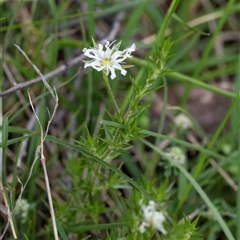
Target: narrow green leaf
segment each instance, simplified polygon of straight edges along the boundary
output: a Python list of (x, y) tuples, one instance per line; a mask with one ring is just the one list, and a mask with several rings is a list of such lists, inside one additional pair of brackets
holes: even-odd
[(68, 240), (68, 238), (61, 224), (57, 218), (56, 219), (57, 228), (62, 240)]
[(70, 226), (66, 227), (67, 230), (71, 232), (77, 233), (85, 231), (96, 230), (112, 229), (114, 228), (126, 226), (130, 223), (128, 222), (121, 222), (117, 223), (101, 224), (85, 225), (83, 225), (79, 224), (74, 226)]
[(3, 120), (2, 136), (2, 148), (5, 149), (6, 149), (7, 145), (8, 137), (8, 116), (5, 116)]

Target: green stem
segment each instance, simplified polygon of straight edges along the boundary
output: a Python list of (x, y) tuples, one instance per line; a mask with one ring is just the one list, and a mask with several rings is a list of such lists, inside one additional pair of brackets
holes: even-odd
[(173, 0), (171, 3), (170, 8), (169, 6), (168, 11), (161, 26), (156, 38), (156, 42), (160, 43), (161, 44), (165, 36), (165, 32), (171, 20), (175, 10), (180, 2), (179, 0)]
[[(129, 118), (134, 110), (138, 110), (137, 109), (137, 108), (141, 99), (146, 95), (147, 90), (151, 87), (153, 83), (149, 80), (151, 80), (153, 79), (152, 76), (148, 78), (147, 77), (146, 82), (143, 88), (135, 95), (131, 101), (130, 100), (129, 106), (125, 115), (124, 120), (125, 125), (128, 122)], [(134, 108), (135, 106), (135, 109)]]
[[(158, 129), (158, 133), (162, 133), (166, 116), (166, 109), (168, 94), (167, 82), (165, 77), (163, 77), (164, 87), (164, 95), (163, 106), (159, 123)], [(151, 164), (148, 164), (146, 169), (146, 173), (145, 174), (146, 178), (151, 178), (153, 175), (154, 171), (158, 164), (159, 160), (159, 154), (155, 152), (154, 152), (152, 156)], [(158, 146), (161, 140), (159, 139), (161, 138), (157, 138), (156, 137), (155, 146)]]
[[(240, 239), (240, 171), (238, 171), (238, 180), (237, 178), (238, 184), (238, 189), (236, 203), (237, 201), (237, 222), (236, 231), (237, 239)], [(240, 69), (238, 68), (237, 72), (236, 83), (236, 87), (237, 93), (240, 93)], [(238, 130), (238, 147), (237, 145), (238, 151), (238, 169), (240, 169), (240, 160), (239, 156), (240, 154), (240, 130)], [(234, 122), (239, 122), (240, 110), (240, 101), (238, 101), (237, 106), (236, 113), (235, 117)], [(240, 56), (239, 54), (238, 65), (239, 67), (240, 65)]]
[(110, 98), (111, 103), (112, 101), (113, 107), (114, 109), (117, 116), (118, 116), (120, 112), (117, 104), (115, 100), (115, 98), (111, 89), (111, 87), (109, 83), (108, 76), (107, 78), (106, 74), (103, 73), (103, 76), (105, 84), (107, 88), (108, 93)]
[[(239, 97), (235, 99), (235, 100), (230, 108), (222, 121), (219, 126), (212, 138), (207, 148), (209, 150), (211, 150), (219, 137), (219, 136), (227, 122), (233, 111), (239, 101)], [(207, 164), (206, 159), (208, 156), (207, 154), (203, 154), (200, 158), (198, 162), (198, 163), (194, 169), (192, 174), (195, 179), (197, 179), (197, 178), (201, 172), (205, 168), (206, 162)], [(181, 208), (190, 191), (192, 186), (190, 185), (188, 185), (182, 195), (182, 197), (179, 202), (177, 207), (176, 208), (176, 212), (178, 212)]]
[(201, 58), (200, 59), (199, 63), (196, 68), (194, 75), (194, 78), (198, 78), (200, 75), (203, 69), (207, 59), (212, 50), (215, 43), (216, 43), (216, 39), (219, 35), (219, 33), (223, 27), (225, 23), (229, 17), (230, 14), (234, 5), (235, 0), (229, 0), (231, 1), (227, 1), (227, 5), (224, 7), (223, 16), (220, 18), (216, 28), (213, 33), (205, 49)]
[[(103, 76), (105, 84), (107, 88), (107, 89), (110, 99), (111, 102), (115, 111), (115, 113), (118, 117), (120, 113), (120, 112), (119, 108), (115, 100), (115, 98), (112, 91), (111, 87), (109, 83), (109, 80), (105, 73), (103, 73)], [(112, 151), (112, 149), (110, 145), (109, 145), (106, 150), (102, 155), (100, 158), (103, 160), (105, 160), (105, 159)], [(112, 140), (113, 144), (118, 139), (119, 135), (119, 130), (118, 128), (114, 135)]]
[[(216, 28), (213, 33), (211, 38), (208, 42), (208, 43), (198, 64), (193, 75), (194, 78), (199, 78), (202, 71), (203, 70), (208, 57), (211, 52), (216, 41), (217, 36), (219, 36), (219, 32), (220, 32), (224, 25), (224, 24), (229, 16), (229, 15), (234, 4), (235, 0), (230, 0), (227, 5), (224, 9), (223, 15), (220, 19)], [(185, 95), (182, 101), (182, 106), (185, 106), (188, 98), (193, 87), (192, 83), (187, 86), (184, 96)]]
[[(100, 155), (100, 159), (104, 160), (105, 162), (105, 160), (110, 153), (111, 155), (112, 150), (113, 150), (109, 144), (106, 150), (102, 155), (101, 157)], [(120, 133), (119, 135), (119, 128), (118, 128), (115, 133), (112, 140), (113, 143), (117, 141), (119, 137)]]
[(168, 73), (167, 76), (172, 78), (175, 79), (182, 81), (185, 83), (187, 82), (201, 88), (214, 93), (231, 98), (236, 98), (237, 96), (237, 94), (233, 92), (227, 91), (217, 87), (210, 85), (212, 84), (205, 83), (201, 81), (198, 79), (191, 77), (188, 76), (177, 72), (172, 72), (174, 73)]

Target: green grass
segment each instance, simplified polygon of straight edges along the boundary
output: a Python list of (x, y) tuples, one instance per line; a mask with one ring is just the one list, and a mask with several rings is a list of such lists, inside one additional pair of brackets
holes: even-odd
[[(117, 72), (117, 78), (108, 82), (121, 112), (114, 116), (114, 108), (105, 85), (102, 73), (90, 68), (84, 69), (84, 62), (70, 67), (64, 72), (48, 80), (50, 86), (55, 86), (59, 101), (59, 105), (44, 144), (44, 151), (55, 212), (58, 232), (61, 239), (192, 239), (197, 232), (199, 238), (210, 240), (240, 239), (240, 196), (237, 187), (240, 183), (239, 168), (240, 87), (239, 26), (238, 18), (240, 7), (235, 0), (202, 1), (174, 0), (167, 5), (160, 0), (108, 1), (51, 1), (12, 1), (0, 2), (0, 30), (1, 54), (0, 91), (4, 92), (16, 83), (26, 82), (39, 76), (14, 44), (19, 45), (29, 58), (40, 70), (42, 74), (47, 74), (71, 59), (82, 54), (82, 50), (92, 46), (92, 36), (96, 42), (105, 38), (111, 32), (116, 15), (123, 11), (124, 15), (117, 33), (116, 42), (122, 41), (121, 50), (136, 43), (136, 51), (132, 53), (134, 57), (125, 61), (135, 67), (129, 68), (126, 77)], [(0, 194), (0, 237), (7, 225), (6, 201), (11, 211), (15, 209), (19, 196), (30, 204), (26, 216), (14, 211), (12, 223), (19, 239), (54, 239), (43, 170), (39, 159), (33, 165), (40, 140), (40, 129), (36, 120), (29, 129), (30, 119), (35, 120), (29, 101), (28, 90), (40, 121), (45, 130), (54, 106), (54, 101), (42, 82), (35, 84), (0, 98), (0, 172), (2, 187)], [(169, 36), (172, 44), (166, 67), (171, 70), (164, 75), (159, 73), (152, 86), (152, 90), (134, 105), (135, 116), (127, 118), (125, 114), (137, 94), (145, 85), (146, 80), (157, 67), (155, 52), (164, 54), (164, 43)], [(165, 216), (164, 226), (169, 234), (165, 235), (150, 228), (142, 235), (138, 230), (142, 220), (140, 199), (146, 204), (153, 199)], [(178, 147), (186, 154), (186, 164), (173, 166), (167, 151), (174, 146)], [(174, 122), (174, 118), (181, 112), (188, 116), (194, 127), (181, 131)], [(204, 124), (215, 122), (210, 132), (198, 120), (208, 111)], [(8, 226), (3, 239), (13, 239), (12, 227)], [(26, 148), (19, 168), (17, 162), (26, 143)], [(21, 187), (26, 183), (26, 187), (21, 194)], [(199, 98), (193, 95), (201, 91)]]

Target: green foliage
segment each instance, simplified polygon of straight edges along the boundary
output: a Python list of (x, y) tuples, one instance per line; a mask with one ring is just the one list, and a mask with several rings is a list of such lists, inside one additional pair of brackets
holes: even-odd
[[(59, 106), (44, 145), (58, 232), (61, 240), (102, 239), (134, 240), (159, 239), (163, 240), (212, 239), (240, 239), (239, 221), (240, 215), (238, 134), (239, 130), (239, 86), (240, 82), (238, 28), (237, 19), (240, 8), (236, 1), (171, 1), (167, 4), (157, 0), (107, 1), (78, 1), (44, 1), (1, 1), (0, 6), (1, 53), (0, 92), (7, 90), (17, 83), (29, 82), (37, 77), (36, 72), (13, 44), (19, 45), (44, 76), (70, 59), (80, 57), (83, 48), (98, 47), (99, 42), (112, 34), (116, 36), (116, 51), (121, 51), (135, 43), (137, 48), (132, 57), (124, 60), (124, 68), (127, 72), (126, 76), (120, 75), (118, 69), (116, 79), (110, 81), (106, 75), (90, 69), (84, 69), (84, 61), (67, 67), (56, 76), (47, 79), (51, 87), (55, 85), (59, 100)], [(27, 90), (24, 88), (0, 98), (0, 234), (8, 227), (3, 239), (13, 239), (12, 226), (8, 226), (8, 202), (18, 239), (54, 239), (44, 179), (37, 151), (40, 138), (39, 127), (30, 107)], [(28, 89), (42, 126), (46, 126), (49, 120), (48, 109), (52, 110), (52, 100), (43, 83), (36, 83)], [(156, 202), (156, 212), (161, 212), (165, 218), (162, 224), (167, 233), (158, 232), (152, 215), (147, 220), (144, 211), (150, 200)], [(187, 129), (179, 129), (174, 117), (183, 112), (191, 121), (192, 126)], [(178, 164), (168, 150), (176, 147), (183, 150), (186, 162)], [(16, 209), (18, 198), (26, 199), (30, 207), (22, 216)], [(219, 120), (212, 123), (210, 130), (203, 127), (214, 118)], [(144, 233), (139, 232), (142, 222), (147, 223)], [(28, 181), (26, 188), (21, 192), (22, 186)], [(225, 110), (220, 114), (220, 107)]]
[(201, 235), (197, 231), (198, 228), (196, 226), (198, 222), (199, 218), (200, 217), (196, 218), (192, 223), (189, 218), (184, 215), (184, 217), (183, 222), (178, 224), (174, 226), (173, 231), (165, 237), (164, 235), (162, 238), (164, 240), (175, 240), (179, 239), (183, 240), (196, 239), (203, 239)]

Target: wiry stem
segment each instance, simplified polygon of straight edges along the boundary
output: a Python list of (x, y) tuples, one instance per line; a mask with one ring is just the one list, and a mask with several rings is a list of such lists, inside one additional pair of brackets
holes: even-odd
[(25, 53), (19, 46), (15, 45), (18, 49), (25, 57), (32, 66), (37, 73), (41, 78), (44, 85), (48, 90), (51, 94), (55, 102), (55, 106), (52, 115), (51, 115), (47, 125), (45, 134), (40, 121), (37, 115), (30, 96), (29, 91), (28, 94), (30, 103), (35, 116), (39, 124), (40, 128), (40, 134), (41, 132), (40, 139), (40, 147), (41, 161), (43, 168), (44, 175), (47, 192), (51, 217), (53, 226), (54, 238), (55, 240), (59, 240), (57, 229), (56, 221), (53, 204), (52, 199), (50, 186), (47, 172), (46, 167), (46, 159), (44, 155), (44, 142), (50, 125), (52, 121), (58, 106), (58, 97), (55, 88), (53, 89), (47, 82), (44, 76), (40, 71), (31, 61)]
[[(118, 117), (120, 113), (120, 112), (119, 108), (115, 100), (115, 98), (111, 89), (111, 86), (110, 86), (108, 77), (103, 73), (104, 82), (105, 82), (110, 99), (110, 100), (113, 105), (114, 111), (115, 109), (115, 113)], [(109, 145), (106, 150), (102, 155), (101, 157), (104, 161), (106, 159), (109, 154), (110, 154), (112, 150), (110, 145)], [(116, 131), (112, 140), (112, 142), (115, 142), (119, 137), (119, 129), (116, 130), (118, 131)]]
[(45, 158), (41, 158), (41, 161), (43, 169), (45, 181), (47, 191), (48, 199), (50, 209), (51, 219), (52, 217), (53, 228), (55, 240), (56, 240), (60, 239), (58, 237), (57, 227), (56, 224), (56, 220), (53, 204), (51, 193), (51, 190), (48, 177), (46, 166), (46, 160)]
[(108, 76), (107, 78), (106, 74), (103, 73), (104, 82), (105, 82), (107, 89), (110, 99), (111, 103), (112, 102), (116, 115), (118, 116), (120, 112), (117, 104), (115, 100), (115, 98), (111, 89), (111, 87), (109, 83)]

